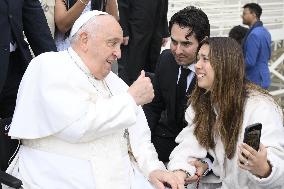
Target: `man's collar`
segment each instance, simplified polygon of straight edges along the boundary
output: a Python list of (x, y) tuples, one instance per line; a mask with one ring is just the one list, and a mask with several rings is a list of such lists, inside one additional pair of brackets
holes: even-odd
[[(181, 66), (184, 68), (192, 70), (191, 71), (195, 73), (195, 63), (192, 63), (192, 64), (184, 66)], [(181, 68), (181, 67), (180, 66), (180, 68)]]

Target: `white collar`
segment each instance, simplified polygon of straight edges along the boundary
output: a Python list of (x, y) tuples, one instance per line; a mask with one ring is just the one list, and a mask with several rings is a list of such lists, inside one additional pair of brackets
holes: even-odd
[(72, 47), (69, 47), (67, 50), (67, 52), (75, 62), (80, 69), (87, 75), (91, 77), (94, 77), (92, 73), (91, 73), (89, 69), (85, 64), (77, 53), (78, 52), (74, 51)]
[[(184, 66), (182, 67), (184, 68), (192, 70), (191, 71), (195, 73), (195, 63), (192, 63), (192, 64)], [(180, 68), (178, 69), (181, 69), (181, 65)]]

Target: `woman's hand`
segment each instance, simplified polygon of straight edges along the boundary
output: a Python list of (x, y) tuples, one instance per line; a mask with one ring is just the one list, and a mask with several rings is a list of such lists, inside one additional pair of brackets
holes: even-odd
[(272, 170), (271, 166), (268, 161), (267, 158), (267, 151), (264, 145), (262, 144), (260, 144), (260, 146), (259, 151), (254, 150), (253, 148), (248, 145), (244, 143), (239, 146), (238, 157), (238, 164), (241, 169), (247, 170), (251, 172), (253, 174), (261, 178), (265, 178), (269, 176)]
[(199, 160), (196, 160), (188, 162), (193, 166), (195, 166), (196, 170), (196, 171), (195, 175), (188, 177), (185, 179), (185, 183), (188, 184), (192, 183), (197, 181), (199, 177), (201, 177), (208, 168), (208, 164), (206, 163), (204, 163)]

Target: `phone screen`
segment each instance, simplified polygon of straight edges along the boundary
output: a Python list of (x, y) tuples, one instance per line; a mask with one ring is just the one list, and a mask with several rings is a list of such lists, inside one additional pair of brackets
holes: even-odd
[(253, 148), (257, 151), (258, 151), (259, 147), (261, 134), (262, 124), (260, 123), (256, 123), (251, 125), (247, 127), (246, 127), (245, 131), (244, 138), (243, 142), (247, 144)]

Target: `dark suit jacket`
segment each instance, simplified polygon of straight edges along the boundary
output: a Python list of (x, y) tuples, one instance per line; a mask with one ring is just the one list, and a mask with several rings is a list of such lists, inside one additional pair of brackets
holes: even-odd
[[(121, 67), (125, 68), (125, 73), (121, 73), (119, 69), (119, 76), (123, 79), (129, 84), (136, 80), (142, 69), (149, 72), (154, 72), (157, 60), (159, 56), (161, 48), (162, 38), (169, 37), (167, 17), (168, 5), (168, 0), (118, 0), (118, 4), (120, 20), (119, 21), (121, 26), (123, 30), (123, 36), (129, 36), (129, 44), (126, 46), (122, 46), (122, 58), (118, 62)], [(130, 82), (127, 81), (129, 78)]]
[(20, 63), (24, 71), (32, 57), (27, 43), (24, 39), (23, 30), (33, 51), (36, 56), (44, 52), (51, 51), (56, 51), (56, 47), (47, 24), (47, 22), (40, 4), (38, 0), (0, 0), (0, 26), (1, 30), (0, 41), (0, 94), (1, 92), (7, 76), (7, 72), (9, 63), (11, 32), (13, 33), (14, 39), (20, 52), (22, 59)]
[[(169, 37), (167, 18), (168, 4), (168, 0), (154, 0), (156, 1), (148, 0), (118, 0), (118, 5), (120, 16), (120, 23), (124, 33), (123, 36), (129, 36), (131, 32), (137, 32), (131, 30), (136, 27), (143, 28), (144, 30), (153, 32), (153, 27), (159, 27), (160, 32), (161, 32), (163, 37)], [(160, 25), (154, 25), (158, 23)], [(159, 18), (159, 20), (155, 19)], [(155, 15), (158, 14), (158, 16)]]
[[(170, 50), (163, 51), (157, 64), (153, 85), (155, 93), (155, 96), (152, 102), (143, 106), (144, 111), (150, 128), (152, 133), (152, 141), (158, 153), (159, 159), (165, 162), (168, 161), (169, 156), (171, 152), (176, 145), (175, 138), (186, 125), (182, 120), (177, 120), (176, 115), (176, 111), (180, 111), (176, 107), (176, 89), (179, 67), (176, 62)], [(194, 79), (187, 90), (190, 94), (195, 84)]]

